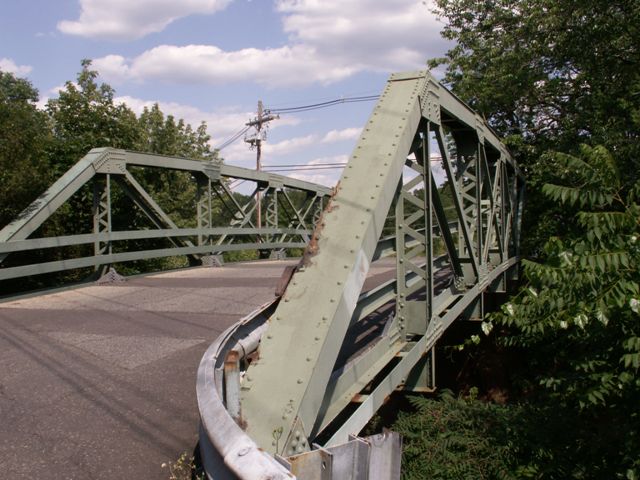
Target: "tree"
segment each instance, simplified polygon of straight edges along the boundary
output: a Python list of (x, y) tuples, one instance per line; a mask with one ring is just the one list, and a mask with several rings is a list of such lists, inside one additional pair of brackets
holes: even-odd
[[(528, 284), (492, 318), (502, 331), (499, 343), (524, 350), (528, 357), (528, 374), (524, 379), (528, 391), (538, 391), (540, 403), (565, 412), (566, 418), (584, 420), (573, 427), (573, 441), (582, 460), (571, 457), (577, 473), (589, 464), (592, 478), (636, 478), (640, 471), (638, 431), (640, 427), (640, 208), (640, 182), (636, 182), (626, 195), (615, 158), (604, 148), (582, 146), (580, 155), (550, 154), (544, 158), (556, 172), (555, 183), (547, 183), (542, 191), (546, 196), (573, 211), (578, 227), (571, 238), (552, 237), (545, 245), (546, 259), (544, 263), (523, 261)], [(490, 331), (492, 324), (487, 323), (484, 330)]]
[(562, 211), (540, 193), (548, 172), (537, 168), (542, 154), (549, 149), (577, 154), (578, 144), (602, 145), (615, 154), (621, 169), (628, 172), (627, 178), (631, 184), (638, 178), (637, 160), (640, 156), (639, 128), (640, 94), (640, 29), (640, 3), (630, 0), (603, 1), (595, 0), (436, 0), (436, 12), (445, 22), (443, 36), (457, 43), (444, 57), (430, 61), (431, 67), (446, 66), (445, 80), (462, 98), (483, 115), (504, 139), (528, 174), (529, 204), (537, 205), (525, 215), (523, 251), (535, 255), (541, 253), (540, 247), (549, 235), (562, 230), (566, 220)]
[(0, 71), (0, 186), (0, 226), (4, 226), (11, 221), (44, 190), (52, 178), (45, 152), (50, 140), (49, 126), (46, 115), (37, 109), (38, 91), (26, 80), (16, 78), (13, 74)]
[(90, 69), (91, 60), (82, 60), (82, 68), (77, 77), (77, 84), (70, 81), (65, 83), (65, 88), (59, 91), (59, 97), (48, 101), (46, 109), (51, 119), (54, 143), (50, 151), (51, 161), (58, 176), (63, 174), (90, 150), (99, 147), (109, 147), (130, 149), (134, 148), (140, 135), (136, 114), (124, 104), (115, 104), (114, 99), (115, 90), (107, 84), (96, 84), (98, 72)]
[(527, 361), (517, 372), (521, 400), (539, 410), (551, 423), (531, 426), (531, 431), (542, 427), (548, 439), (528, 460), (521, 458), (535, 478), (639, 478), (640, 384), (640, 283), (638, 246), (640, 177), (638, 167), (640, 155), (640, 3), (627, 0), (482, 0), (436, 0), (436, 12), (446, 21), (443, 35), (457, 43), (443, 58), (431, 61), (431, 66), (446, 66), (445, 81), (502, 135), (526, 173), (528, 194), (523, 217), (523, 249), (530, 259), (524, 262), (525, 282), (518, 294), (484, 325), (487, 332), (495, 324), (496, 342), (517, 349)]

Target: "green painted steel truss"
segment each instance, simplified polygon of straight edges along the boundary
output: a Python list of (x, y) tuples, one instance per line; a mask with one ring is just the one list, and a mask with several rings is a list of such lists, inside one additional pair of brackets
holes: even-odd
[[(201, 442), (203, 454), (215, 468), (229, 468), (240, 478), (246, 478), (242, 456), (259, 461), (273, 478), (287, 478), (282, 472), (300, 472), (301, 465), (329, 456), (328, 450), (356, 442), (355, 437), (394, 389), (426, 390), (434, 387), (433, 348), (443, 333), (456, 319), (482, 319), (485, 295), (504, 290), (518, 263), (518, 241), (525, 180), (513, 158), (485, 121), (425, 71), (392, 74), (363, 132), (315, 231), (313, 240), (280, 299), (268, 308), (244, 320), (229, 337), (212, 347), (201, 363), (198, 381), (198, 396), (203, 427)], [(237, 338), (255, 338), (253, 324), (260, 325), (259, 342), (244, 375), (225, 376), (223, 362), (230, 355), (237, 357)], [(395, 274), (392, 279), (370, 290), (362, 289), (372, 263), (384, 256), (395, 256)], [(379, 322), (378, 332), (364, 348), (356, 338), (365, 325)], [(277, 458), (271, 470), (259, 452), (265, 451)], [(221, 414), (218, 399), (229, 410)], [(242, 445), (242, 453), (235, 452), (234, 445)], [(334, 475), (307, 478), (342, 478)], [(238, 427), (226, 421), (230, 416)], [(390, 228), (395, 234), (384, 237)]]
[[(263, 251), (305, 247), (318, 217), (331, 193), (331, 189), (315, 184), (274, 174), (230, 166), (220, 162), (209, 162), (105, 148), (93, 149), (15, 219), (0, 231), (0, 280), (90, 267), (100, 271), (115, 263), (172, 256), (187, 255), (191, 260), (205, 261), (213, 255), (228, 251), (257, 249)], [(136, 177), (140, 168), (187, 172), (191, 181), (196, 184), (192, 228), (180, 228)], [(56, 211), (87, 185), (92, 188), (93, 202), (92, 207), (93, 225), (78, 225), (77, 228), (86, 228), (87, 233), (70, 235), (30, 238)], [(137, 230), (113, 231), (113, 207), (114, 189), (119, 189), (120, 196), (128, 197), (132, 209), (139, 209), (147, 222)], [(8, 265), (7, 258), (12, 254), (93, 245), (92, 254), (69, 257), (67, 249), (53, 260), (38, 261), (39, 255), (24, 255), (25, 262)], [(167, 239), (165, 248), (131, 249), (132, 241), (142, 242), (155, 239)], [(263, 196), (262, 208), (267, 211), (260, 229), (256, 226), (257, 192)], [(251, 195), (237, 196), (231, 186), (241, 182), (254, 185)], [(214, 205), (226, 214), (216, 214)]]

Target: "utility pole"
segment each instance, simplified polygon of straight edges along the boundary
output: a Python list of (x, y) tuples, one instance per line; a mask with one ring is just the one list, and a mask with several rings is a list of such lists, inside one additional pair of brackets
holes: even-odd
[[(255, 136), (245, 138), (245, 142), (256, 148), (256, 170), (261, 172), (261, 145), (263, 140), (266, 140), (266, 128), (263, 132), (263, 126), (274, 119), (278, 119), (279, 115), (265, 114), (262, 101), (258, 100), (257, 117), (244, 125), (255, 128), (256, 132)], [(261, 228), (262, 224), (261, 217), (261, 193), (259, 188), (256, 193), (257, 224), (257, 228)]]

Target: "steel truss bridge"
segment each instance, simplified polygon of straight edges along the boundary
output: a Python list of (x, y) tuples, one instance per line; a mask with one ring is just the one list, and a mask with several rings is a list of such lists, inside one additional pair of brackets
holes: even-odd
[[(334, 190), (289, 178), (215, 163), (107, 149), (94, 149), (0, 233), (0, 280), (87, 267), (102, 271), (108, 264), (180, 254), (207, 263), (212, 255), (231, 250), (255, 249), (276, 251), (307, 245), (299, 265), (284, 275), (276, 298), (223, 333), (207, 350), (198, 369), (197, 396), (201, 420), (200, 453), (209, 479), (399, 479), (401, 438), (390, 431), (362, 439), (358, 434), (394, 390), (429, 391), (435, 387), (434, 346), (454, 321), (483, 318), (486, 297), (506, 290), (508, 282), (516, 275), (524, 179), (513, 158), (485, 121), (425, 71), (392, 74)], [(196, 227), (179, 228), (134, 175), (138, 167), (187, 171), (197, 186)], [(93, 191), (93, 232), (42, 238), (28, 238), (85, 184)], [(113, 185), (147, 216), (151, 228), (133, 231), (113, 231), (111, 204)], [(15, 254), (79, 245), (92, 248), (92, 254), (26, 264), (7, 263)], [(371, 288), (363, 288), (372, 263), (386, 257), (396, 260), (392, 278)], [(166, 238), (172, 243), (164, 248), (127, 250), (131, 240)], [(256, 190), (243, 204), (231, 189), (235, 179), (254, 182)], [(261, 194), (265, 227), (256, 227), (257, 195)], [(214, 200), (228, 212), (224, 225), (213, 213)]]
[[(230, 251), (258, 249), (277, 252), (289, 248), (303, 248), (307, 245), (315, 223), (331, 193), (331, 189), (307, 182), (274, 174), (231, 166), (216, 161), (210, 162), (104, 148), (92, 150), (7, 226), (0, 231), (0, 281), (36, 275), (90, 267), (103, 273), (106, 266), (122, 262), (182, 255), (188, 255), (191, 261), (212, 262), (212, 255)], [(197, 186), (197, 197), (194, 201), (195, 227), (180, 228), (136, 177), (135, 168), (153, 171), (168, 170), (186, 172)], [(93, 228), (91, 233), (28, 239), (63, 205), (87, 187), (91, 189)], [(131, 209), (137, 209), (148, 219), (142, 230), (114, 231), (112, 225), (114, 189), (131, 200)], [(8, 264), (8, 255), (40, 252), (44, 249), (53, 250), (88, 245), (92, 250), (79, 250), (86, 255), (34, 263)], [(140, 242), (167, 238), (169, 244), (165, 248), (131, 249), (131, 241)], [(254, 185), (251, 195), (239, 197), (232, 189), (233, 183), (248, 182)], [(264, 210), (264, 226), (256, 227), (255, 215), (259, 203)], [(225, 212), (226, 216), (214, 215), (214, 203)]]

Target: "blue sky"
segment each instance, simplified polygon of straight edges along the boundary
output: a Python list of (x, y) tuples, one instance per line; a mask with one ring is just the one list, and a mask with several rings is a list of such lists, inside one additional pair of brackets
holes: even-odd
[[(310, 104), (338, 98), (378, 94), (390, 72), (425, 68), (425, 59), (443, 54), (448, 44), (438, 35), (441, 27), (426, 1), (410, 0), (4, 0), (0, 28), (0, 69), (28, 78), (40, 92), (42, 105), (68, 80), (74, 80), (83, 58), (91, 58), (102, 79), (114, 87), (118, 98), (137, 112), (157, 101), (163, 111), (196, 125), (206, 120), (214, 148), (242, 128), (254, 114), (259, 98), (268, 107), (278, 108)], [(263, 165), (338, 163), (346, 161), (374, 104), (373, 102), (345, 104), (295, 115), (284, 115), (271, 123), (263, 158)], [(247, 167), (255, 166), (255, 155), (241, 139), (220, 152), (227, 163)], [(332, 186), (339, 176), (340, 169), (281, 172)]]

